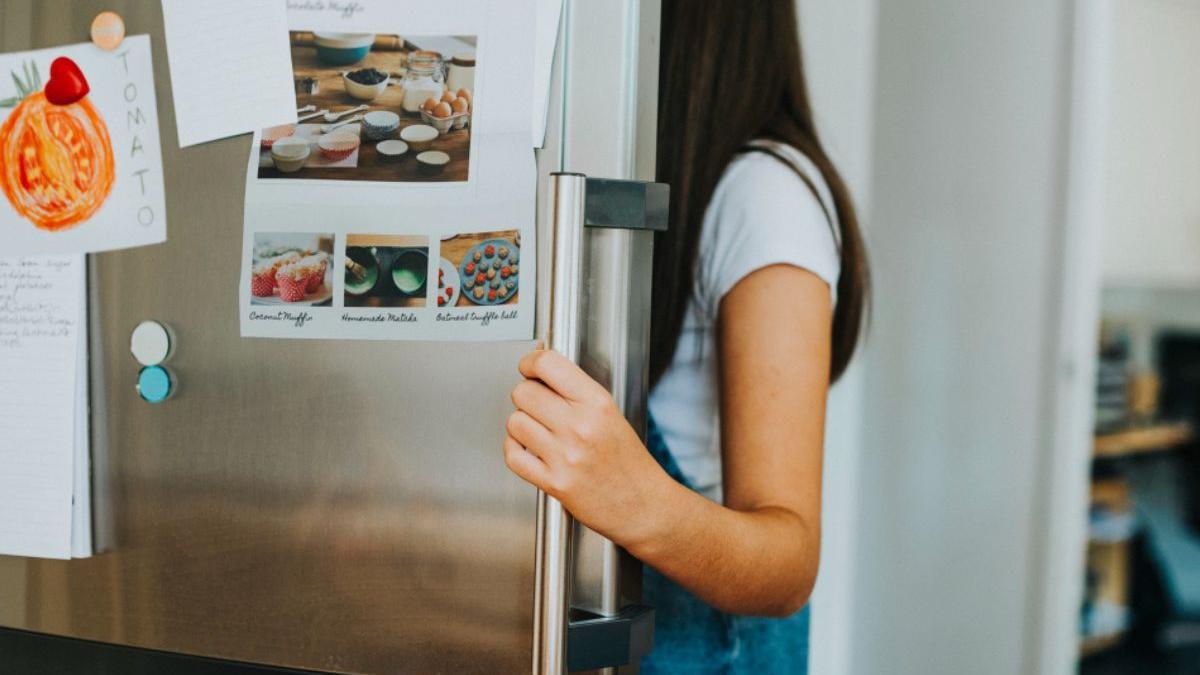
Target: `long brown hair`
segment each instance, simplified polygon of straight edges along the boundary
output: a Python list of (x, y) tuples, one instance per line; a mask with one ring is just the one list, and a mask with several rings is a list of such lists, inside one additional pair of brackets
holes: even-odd
[(694, 282), (694, 270), (704, 213), (725, 168), (753, 139), (772, 139), (794, 146), (815, 164), (832, 193), (840, 235), (841, 274), (837, 284), (837, 304), (832, 323), (831, 381), (838, 379), (847, 367), (859, 341), (870, 284), (865, 248), (850, 192), (818, 140), (804, 76), (794, 0), (663, 0), (658, 143), (658, 179), (671, 186), (670, 229), (658, 237), (654, 254), (651, 383), (657, 383), (674, 356)]

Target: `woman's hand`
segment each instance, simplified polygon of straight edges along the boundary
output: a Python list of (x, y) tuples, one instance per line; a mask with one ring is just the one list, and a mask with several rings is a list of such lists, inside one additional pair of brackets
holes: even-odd
[(504, 446), (506, 465), (517, 475), (559, 500), (575, 518), (627, 549), (655, 540), (664, 524), (662, 517), (668, 496), (676, 486), (648, 452), (607, 391), (570, 360), (553, 351), (539, 349), (521, 359), (518, 370), (526, 378), (513, 389), (512, 400), (517, 409), (509, 418)]

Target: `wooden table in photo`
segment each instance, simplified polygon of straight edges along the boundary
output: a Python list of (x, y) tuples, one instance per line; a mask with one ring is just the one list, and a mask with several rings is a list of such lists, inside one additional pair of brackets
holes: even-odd
[[(447, 260), (459, 270), (461, 275), (461, 260), (476, 246), (490, 239), (507, 239), (516, 245), (518, 230), (509, 230), (484, 233), (459, 235), (441, 242), (441, 256)], [(478, 306), (467, 297), (468, 290), (463, 286), (456, 307), (467, 307)], [(519, 291), (515, 291), (502, 305), (495, 305), (501, 307), (517, 304), (519, 299)]]
[[(402, 107), (403, 92), (399, 76), (401, 52), (374, 50), (361, 62), (347, 66), (328, 66), (318, 60), (315, 46), (293, 45), (291, 49), (295, 79), (312, 77), (320, 84), (316, 95), (297, 93), (297, 106), (315, 105), (317, 110), (327, 109), (335, 113), (366, 104), (370, 106), (366, 111), (391, 111), (401, 116), (400, 128), (424, 123), (419, 113), (405, 113)], [(260, 167), (258, 177), (270, 179), (313, 179), (394, 182), (459, 182), (468, 180), (471, 130), (470, 125), (461, 130), (453, 130), (437, 138), (430, 149), (443, 151), (451, 157), (441, 174), (427, 175), (420, 172), (415, 151), (411, 149), (400, 161), (385, 163), (375, 149), (376, 141), (369, 140), (363, 133), (357, 168), (306, 167), (295, 173), (284, 173), (271, 166)], [(379, 97), (369, 102), (354, 99), (346, 92), (341, 72), (373, 68), (392, 75), (392, 81)], [(304, 123), (325, 123), (320, 117)], [(349, 119), (355, 115), (347, 115), (338, 121)], [(399, 130), (389, 138), (399, 138)], [(313, 146), (312, 153), (318, 153), (319, 149)]]

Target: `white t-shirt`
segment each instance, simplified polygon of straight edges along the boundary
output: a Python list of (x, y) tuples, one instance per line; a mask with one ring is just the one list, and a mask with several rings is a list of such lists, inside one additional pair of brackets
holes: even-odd
[(719, 381), (716, 330), (720, 300), (742, 279), (757, 270), (776, 264), (789, 264), (809, 270), (829, 284), (835, 304), (840, 264), (838, 242), (820, 202), (826, 204), (830, 214), (836, 213), (832, 197), (816, 165), (791, 146), (776, 145), (777, 149), (787, 154), (816, 187), (822, 202), (792, 169), (777, 158), (758, 151), (736, 156), (722, 175), (703, 219), (696, 267), (694, 292), (688, 306), (678, 345), (671, 364), (649, 396), (649, 410), (673, 458), (689, 482), (708, 498), (720, 502), (722, 478), (719, 420)]

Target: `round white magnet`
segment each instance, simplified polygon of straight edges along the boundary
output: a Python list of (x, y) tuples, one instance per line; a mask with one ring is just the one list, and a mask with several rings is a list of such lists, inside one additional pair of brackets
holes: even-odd
[(170, 354), (172, 341), (169, 333), (165, 326), (155, 321), (143, 321), (133, 330), (130, 341), (130, 350), (135, 359), (143, 366), (156, 366), (164, 362)]

